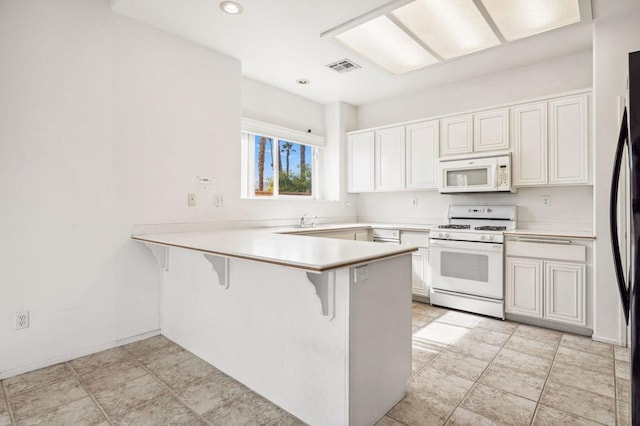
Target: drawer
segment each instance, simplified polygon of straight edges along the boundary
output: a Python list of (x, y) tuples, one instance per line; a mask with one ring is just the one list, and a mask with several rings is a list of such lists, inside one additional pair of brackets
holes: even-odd
[(399, 239), (399, 230), (395, 229), (373, 228), (372, 233), (374, 238)]
[(570, 242), (549, 240), (548, 242), (544, 241), (537, 242), (523, 241), (509, 241), (506, 243), (505, 256), (515, 256), (533, 258), (538, 258), (584, 262), (586, 261), (586, 247), (582, 245), (572, 244)]
[(400, 240), (401, 244), (415, 245), (416, 246), (427, 248), (429, 247), (429, 236), (428, 232), (405, 231), (401, 231), (400, 236)]

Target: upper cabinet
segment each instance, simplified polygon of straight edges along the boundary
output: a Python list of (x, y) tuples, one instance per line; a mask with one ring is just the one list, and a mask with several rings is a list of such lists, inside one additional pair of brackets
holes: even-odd
[(509, 108), (500, 108), (469, 114), (450, 117), (442, 119), (442, 136), (440, 146), (440, 153), (441, 157), (504, 150), (509, 150)]
[(405, 126), (406, 140), (406, 188), (411, 190), (420, 189), (437, 189), (437, 171), (439, 136), (439, 120), (432, 120)]
[(396, 191), (405, 189), (405, 126), (399, 126), (375, 131), (375, 189), (378, 191)]
[(448, 117), (441, 120), (442, 132), (442, 137), (440, 141), (440, 156), (446, 156), (473, 153), (473, 115), (466, 115)]
[(347, 168), (347, 192), (369, 192), (374, 191), (375, 187), (374, 174), (374, 161), (375, 131), (361, 132), (363, 133), (352, 134), (348, 136), (347, 147), (348, 152), (347, 159), (348, 163)]
[(556, 185), (589, 184), (588, 161), (589, 135), (588, 128), (588, 94), (580, 94), (550, 100), (545, 102), (538, 102), (512, 107), (514, 125), (513, 178), (514, 186), (536, 186), (548, 184)]

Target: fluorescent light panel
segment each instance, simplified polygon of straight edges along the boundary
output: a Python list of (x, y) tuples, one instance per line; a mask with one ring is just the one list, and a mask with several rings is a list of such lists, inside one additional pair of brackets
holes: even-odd
[(437, 60), (389, 19), (385, 16), (381, 16), (335, 36), (336, 39), (350, 48), (394, 74), (402, 74), (437, 62)]
[(498, 28), (508, 42), (575, 23), (580, 22), (581, 19), (578, 0), (482, 0), (483, 4)]
[(439, 55), (446, 59), (454, 58), (480, 50), (486, 49), (500, 44), (500, 42), (472, 0), (418, 0), (392, 11), (393, 16), (419, 38), (423, 42)]

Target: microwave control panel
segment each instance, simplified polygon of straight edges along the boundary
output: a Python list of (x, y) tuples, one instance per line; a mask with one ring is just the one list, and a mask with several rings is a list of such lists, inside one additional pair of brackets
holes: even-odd
[(510, 190), (511, 185), (510, 182), (510, 177), (509, 156), (503, 161), (499, 161), (497, 165), (497, 188), (500, 192), (500, 190)]

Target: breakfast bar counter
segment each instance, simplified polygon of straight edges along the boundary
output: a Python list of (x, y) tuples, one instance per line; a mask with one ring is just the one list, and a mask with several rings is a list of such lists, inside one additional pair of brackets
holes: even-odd
[(273, 229), (248, 230), (217, 231), (135, 235), (131, 238), (146, 244), (152, 251), (161, 267), (162, 298), (161, 333), (310, 425), (372, 425), (405, 396), (407, 380), (411, 372), (411, 254), (417, 247), (281, 234)]

